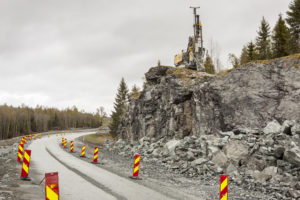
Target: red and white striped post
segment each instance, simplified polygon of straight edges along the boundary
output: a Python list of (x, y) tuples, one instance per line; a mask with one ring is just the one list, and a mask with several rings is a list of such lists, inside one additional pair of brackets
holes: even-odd
[(73, 152), (73, 146), (74, 144), (72, 140), (70, 143), (70, 152)]
[(31, 151), (32, 150), (25, 150), (24, 154), (23, 165), (22, 163), (21, 179), (24, 180), (30, 180), (28, 176), (29, 172), (30, 161)]
[(59, 189), (58, 176), (58, 172), (53, 172), (51, 173), (46, 173), (45, 176), (45, 199), (48, 200), (59, 200)]
[(67, 148), (67, 139), (65, 137), (64, 142), (64, 148)]
[(24, 147), (24, 145), (22, 141), (21, 141), (19, 145), (18, 153), (18, 157), (17, 161), (20, 162), (22, 162)]
[(220, 200), (228, 200), (228, 175), (220, 175)]
[(134, 161), (133, 175), (131, 176), (130, 177), (130, 178), (137, 179), (142, 179), (138, 177), (139, 173), (140, 158), (140, 155), (139, 154), (135, 154)]
[(85, 157), (85, 152), (86, 146), (85, 144), (82, 148), (82, 149), (80, 157)]
[(98, 163), (98, 147), (96, 147), (95, 146), (94, 151), (93, 163)]

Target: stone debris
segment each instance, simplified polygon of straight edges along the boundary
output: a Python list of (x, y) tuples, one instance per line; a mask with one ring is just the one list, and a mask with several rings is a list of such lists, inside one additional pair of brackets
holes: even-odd
[(229, 175), (231, 180), (236, 184), (244, 188), (262, 192), (269, 195), (274, 199), (296, 199), (300, 197), (300, 133), (291, 134), (291, 131), (287, 131), (287, 126), (291, 130), (298, 130), (299, 124), (294, 121), (285, 121), (281, 126), (278, 122), (272, 121), (260, 130), (242, 129), (244, 130), (234, 130), (231, 132), (220, 132), (210, 135), (202, 135), (201, 137), (191, 136), (187, 136), (182, 139), (168, 139), (164, 137), (156, 140), (146, 136), (142, 138), (137, 142), (127, 141), (120, 139), (115, 143), (111, 141), (107, 140), (104, 146), (107, 150), (116, 152), (125, 157), (132, 157), (135, 153), (139, 153), (144, 160), (158, 162), (175, 173), (180, 173), (188, 177), (200, 177), (203, 175), (213, 178), (220, 174), (225, 173)]

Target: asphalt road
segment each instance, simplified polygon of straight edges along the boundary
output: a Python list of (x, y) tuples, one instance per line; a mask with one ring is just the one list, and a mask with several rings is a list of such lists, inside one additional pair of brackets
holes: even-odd
[[(50, 138), (46, 137), (33, 141), (28, 148), (32, 150), (31, 157), (31, 162), (35, 167), (35, 171), (38, 170), (38, 178), (42, 179), (44, 174), (50, 172), (59, 172), (59, 182), (60, 198), (64, 200), (86, 200), (101, 199), (105, 200), (116, 199), (139, 199), (164, 200), (173, 199), (158, 192), (139, 184), (137, 180), (132, 180), (121, 177), (106, 170), (98, 167), (91, 163), (88, 163), (73, 156), (59, 147), (61, 140), (60, 136), (51, 135)], [(66, 137), (69, 141), (74, 139), (83, 135), (91, 134), (93, 132), (87, 132), (83, 133), (73, 133), (72, 135), (68, 133)]]

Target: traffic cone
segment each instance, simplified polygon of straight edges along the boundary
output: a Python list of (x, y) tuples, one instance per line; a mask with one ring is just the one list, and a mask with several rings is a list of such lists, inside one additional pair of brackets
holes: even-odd
[(135, 179), (142, 179), (138, 177), (139, 173), (140, 158), (140, 155), (139, 154), (135, 154), (134, 165), (133, 171), (133, 175), (131, 176), (130, 177), (130, 178)]
[(21, 179), (24, 180), (30, 180), (29, 176), (28, 178), (29, 170), (30, 162), (31, 150), (25, 150), (24, 155), (21, 174)]
[(228, 175), (220, 175), (220, 200), (228, 200)]
[(18, 152), (18, 157), (17, 161), (20, 162), (22, 162), (24, 147), (24, 145), (22, 141), (21, 141), (19, 145)]
[(59, 200), (59, 185), (58, 176), (58, 172), (54, 172), (50, 173), (45, 173), (45, 196), (46, 200)]
[(73, 152), (73, 144), (74, 146), (73, 141), (71, 141), (70, 144), (70, 152), (74, 153)]
[(85, 152), (86, 146), (85, 144), (82, 148), (81, 155), (80, 157), (85, 157)]
[(96, 147), (95, 146), (94, 151), (93, 163), (98, 163), (98, 147)]

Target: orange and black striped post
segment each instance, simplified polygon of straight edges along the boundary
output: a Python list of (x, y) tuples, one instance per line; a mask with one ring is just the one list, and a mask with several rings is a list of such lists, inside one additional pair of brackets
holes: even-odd
[(26, 180), (28, 180), (29, 179), (28, 174), (29, 174), (30, 158), (31, 154), (31, 150), (25, 150), (24, 152), (24, 156), (23, 161), (21, 175), (21, 179)]
[(85, 152), (86, 146), (85, 144), (82, 148), (81, 155), (80, 157), (85, 157)]
[(134, 178), (138, 178), (139, 172), (140, 159), (140, 155), (139, 154), (135, 154), (134, 164), (133, 175)]
[(228, 175), (220, 175), (220, 200), (227, 200), (228, 198)]
[(53, 172), (51, 173), (46, 173), (45, 176), (45, 196), (46, 200), (59, 200), (59, 189), (58, 176), (58, 172)]
[(70, 152), (73, 152), (73, 146), (74, 144), (72, 140), (70, 143)]
[(64, 142), (64, 148), (67, 148), (67, 139), (65, 137)]
[(21, 141), (19, 145), (18, 153), (18, 157), (17, 161), (20, 162), (22, 162), (24, 147), (24, 145), (22, 141)]
[(96, 147), (95, 146), (94, 151), (93, 163), (98, 163), (98, 147)]

